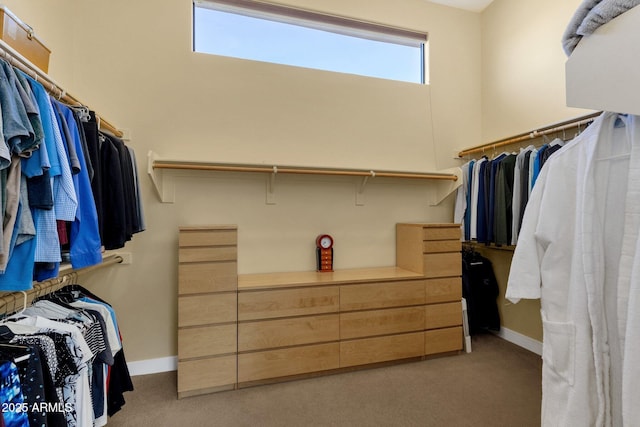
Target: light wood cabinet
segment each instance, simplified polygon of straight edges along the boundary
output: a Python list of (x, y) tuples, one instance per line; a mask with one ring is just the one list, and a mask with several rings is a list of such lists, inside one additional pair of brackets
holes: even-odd
[(237, 231), (235, 226), (213, 226), (209, 227), (180, 227), (178, 243), (178, 398), (235, 388), (237, 381)]
[(462, 350), (462, 330), (460, 228), (454, 224), (397, 224), (397, 266), (323, 272), (268, 273), (237, 275), (237, 230), (233, 227), (187, 228), (180, 230), (178, 320), (179, 358), (178, 387), (179, 397), (228, 388), (239, 387), (356, 367), (402, 360), (420, 359), (432, 355)]
[(396, 263), (398, 267), (417, 272), (429, 278), (440, 277), (452, 277), (461, 275), (461, 233), (460, 226), (456, 224), (437, 224), (404, 223), (396, 225)]
[(461, 230), (459, 224), (440, 224), (402, 223), (396, 225), (396, 264), (400, 267), (423, 274), (426, 278), (425, 335), (425, 354), (430, 355), (463, 349), (462, 314), (461, 300), (462, 296), (461, 276), (462, 268), (461, 245)]

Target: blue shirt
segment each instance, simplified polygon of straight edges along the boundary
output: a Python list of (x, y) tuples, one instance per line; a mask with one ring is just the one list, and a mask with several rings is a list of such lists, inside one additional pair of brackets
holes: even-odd
[(70, 242), (70, 255), (72, 267), (76, 269), (102, 263), (101, 244), (98, 225), (97, 213), (85, 162), (85, 157), (82, 153), (81, 141), (73, 113), (70, 109), (56, 100), (51, 100), (58, 114), (59, 123), (62, 139), (71, 138), (66, 141), (68, 146), (75, 148), (79, 169), (78, 173), (72, 175), (78, 203), (75, 220), (71, 223)]

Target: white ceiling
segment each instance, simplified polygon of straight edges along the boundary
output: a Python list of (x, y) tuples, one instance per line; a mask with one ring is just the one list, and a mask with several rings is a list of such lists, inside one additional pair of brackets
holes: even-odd
[(493, 0), (427, 0), (431, 2), (458, 8), (472, 11), (476, 12), (480, 12), (486, 8)]

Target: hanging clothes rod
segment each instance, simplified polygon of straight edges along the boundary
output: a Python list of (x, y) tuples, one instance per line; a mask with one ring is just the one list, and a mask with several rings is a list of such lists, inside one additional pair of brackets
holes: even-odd
[(5, 293), (0, 297), (0, 313), (6, 314), (19, 311), (32, 303), (34, 299), (54, 292), (62, 288), (67, 285), (77, 283), (77, 279), (79, 275), (101, 269), (116, 264), (124, 262), (122, 256), (115, 254), (104, 257), (102, 263), (96, 265), (76, 270), (71, 270), (64, 273), (57, 277), (40, 282), (35, 282), (32, 289), (26, 291), (22, 291)]
[[(4, 41), (0, 39), (0, 49), (3, 53), (3, 57), (14, 67), (17, 68), (33, 77), (36, 81), (40, 82), (49, 93), (61, 101), (71, 105), (85, 105), (72, 95), (68, 93), (50, 77)], [(115, 136), (121, 138), (124, 134), (110, 123), (101, 117), (97, 117), (98, 123), (100, 128), (109, 132)]]
[(323, 169), (272, 166), (225, 164), (203, 163), (184, 163), (171, 161), (155, 160), (152, 166), (153, 169), (167, 169), (190, 170), (215, 171), (240, 172), (253, 172), (281, 174), (305, 174), (364, 177), (374, 177), (397, 178), (446, 180), (457, 181), (457, 176), (452, 174), (438, 173), (401, 172), (345, 169)]
[(591, 123), (594, 119), (602, 114), (602, 112), (596, 112), (544, 127), (530, 132), (517, 135), (513, 137), (503, 139), (469, 148), (461, 151), (457, 154), (460, 158), (471, 154), (482, 153), (486, 151), (495, 149), (533, 139), (547, 135), (564, 131), (568, 129), (576, 128)]

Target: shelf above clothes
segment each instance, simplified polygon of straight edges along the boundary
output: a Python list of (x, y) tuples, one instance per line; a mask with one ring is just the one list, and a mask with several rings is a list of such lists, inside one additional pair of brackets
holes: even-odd
[(461, 182), (461, 172), (459, 168), (454, 168), (443, 171), (433, 172), (415, 172), (337, 168), (318, 168), (295, 166), (285, 166), (258, 164), (224, 163), (201, 161), (192, 161), (160, 159), (154, 151), (148, 151), (148, 173), (153, 183), (160, 200), (165, 203), (173, 203), (175, 198), (173, 177), (169, 174), (163, 174), (165, 170), (261, 173), (268, 174), (266, 204), (275, 204), (276, 175), (281, 174), (342, 176), (361, 178), (356, 187), (356, 205), (364, 205), (363, 197), (365, 188), (370, 179), (379, 178), (385, 178), (433, 181), (437, 183), (434, 204), (438, 204), (458, 187)]

